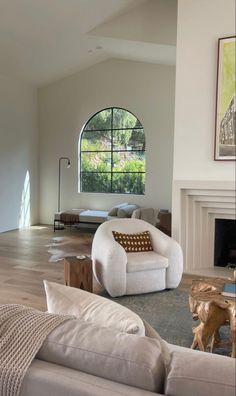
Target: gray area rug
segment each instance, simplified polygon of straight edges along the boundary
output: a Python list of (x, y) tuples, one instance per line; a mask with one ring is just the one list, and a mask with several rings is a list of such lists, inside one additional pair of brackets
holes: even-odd
[[(193, 320), (189, 309), (188, 296), (188, 292), (177, 289), (173, 290), (167, 290), (159, 292), (144, 294), (140, 295), (111, 298), (106, 292), (102, 292), (101, 295), (121, 304), (135, 312), (142, 318), (146, 320), (160, 335), (164, 339), (168, 342), (177, 345), (183, 346), (188, 348), (191, 346), (193, 338), (192, 330), (192, 326), (196, 326), (199, 322)], [(220, 329), (220, 333), (222, 338), (223, 344), (220, 348), (215, 348), (214, 353), (225, 355), (229, 355), (231, 349), (228, 341), (230, 336), (229, 331), (229, 326), (225, 326)]]

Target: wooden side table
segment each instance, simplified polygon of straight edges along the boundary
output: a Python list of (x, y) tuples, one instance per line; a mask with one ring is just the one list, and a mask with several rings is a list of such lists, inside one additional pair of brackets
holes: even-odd
[(79, 288), (92, 293), (92, 281), (93, 277), (92, 270), (92, 261), (90, 257), (86, 256), (74, 256), (72, 257), (66, 257), (64, 260), (64, 276), (65, 284), (68, 286)]
[(158, 214), (159, 224), (158, 223), (157, 228), (161, 230), (161, 231), (165, 233), (169, 236), (171, 236), (171, 213), (169, 212), (161, 212), (161, 210)]

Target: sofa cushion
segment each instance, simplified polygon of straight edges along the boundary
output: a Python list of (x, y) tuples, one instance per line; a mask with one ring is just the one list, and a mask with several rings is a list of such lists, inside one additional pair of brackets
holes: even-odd
[(117, 216), (118, 209), (122, 208), (123, 207), (128, 205), (128, 203), (123, 203), (116, 205), (110, 209), (109, 213), (108, 211), (108, 216)]
[(46, 294), (48, 312), (52, 313), (63, 314), (70, 314), (80, 318), (83, 320), (105, 327), (109, 327), (132, 334), (145, 335), (145, 330), (143, 322), (139, 316), (127, 308), (119, 304), (100, 296), (80, 289), (74, 288), (51, 282), (44, 281), (44, 285)]
[(163, 391), (163, 384), (165, 371), (158, 340), (156, 340), (146, 337), (140, 337), (104, 327), (99, 327), (79, 319), (72, 319), (61, 325), (51, 332), (44, 342), (36, 358), (68, 367), (100, 377), (147, 390), (159, 392)]
[(168, 258), (165, 257), (153, 251), (149, 251), (151, 252), (139, 252), (139, 254), (133, 253), (127, 253), (127, 272), (134, 272), (148, 270), (157, 270), (168, 267)]
[(35, 359), (32, 363), (25, 376), (21, 389), (20, 396), (119, 396), (123, 395), (128, 396), (162, 396), (162, 395), (134, 387), (112, 381), (92, 375), (76, 370), (37, 359)]
[(127, 204), (129, 205), (122, 206), (122, 207), (118, 209), (117, 216), (120, 218), (124, 218), (128, 217), (128, 218), (132, 216), (133, 211), (138, 208), (138, 205), (132, 204)]
[(124, 248), (126, 252), (143, 252), (152, 251), (153, 249), (150, 237), (150, 235), (149, 231), (139, 232), (141, 233), (130, 234), (126, 234), (115, 231), (112, 231), (114, 237), (117, 242)]
[(207, 396), (211, 395), (218, 396), (235, 396), (235, 364), (232, 364), (232, 358), (227, 357), (214, 354), (210, 354), (206, 352), (192, 351), (187, 352), (183, 351), (173, 351), (166, 384), (165, 394), (173, 396)]

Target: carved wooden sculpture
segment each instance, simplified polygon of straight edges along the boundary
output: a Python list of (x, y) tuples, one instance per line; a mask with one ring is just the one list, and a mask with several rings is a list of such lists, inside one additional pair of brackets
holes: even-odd
[(194, 339), (191, 348), (195, 349), (198, 347), (201, 351), (205, 351), (211, 340), (210, 349), (211, 353), (215, 345), (220, 343), (219, 329), (222, 325), (229, 324), (230, 328), (232, 345), (232, 351), (231, 356), (235, 358), (236, 356), (236, 305), (235, 298), (231, 298), (220, 295), (226, 280), (210, 278), (212, 279), (197, 280), (193, 282), (191, 289), (189, 298), (190, 310), (194, 320), (200, 319), (200, 325), (193, 327)]

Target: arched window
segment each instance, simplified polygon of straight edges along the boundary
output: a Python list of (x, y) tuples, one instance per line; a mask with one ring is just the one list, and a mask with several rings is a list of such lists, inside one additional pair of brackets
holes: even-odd
[(92, 116), (83, 129), (80, 141), (80, 191), (85, 192), (108, 193), (145, 194), (145, 137), (142, 125), (138, 119), (131, 113), (125, 109), (112, 107), (103, 110)]

